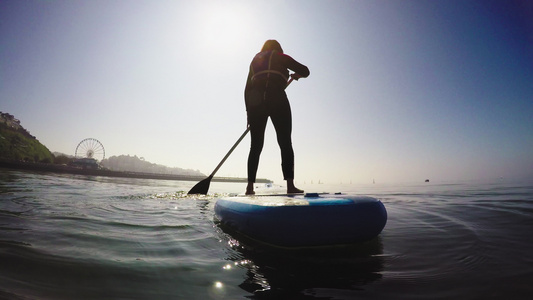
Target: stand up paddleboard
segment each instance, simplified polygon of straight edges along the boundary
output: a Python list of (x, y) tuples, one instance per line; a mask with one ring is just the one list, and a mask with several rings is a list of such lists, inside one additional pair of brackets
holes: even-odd
[(260, 242), (281, 247), (307, 247), (349, 244), (371, 240), (383, 230), (387, 220), (387, 213), (383, 203), (373, 197), (324, 194), (314, 194), (300, 195), (272, 195), (227, 197), (218, 199), (215, 205), (215, 214), (221, 224), (247, 237)]

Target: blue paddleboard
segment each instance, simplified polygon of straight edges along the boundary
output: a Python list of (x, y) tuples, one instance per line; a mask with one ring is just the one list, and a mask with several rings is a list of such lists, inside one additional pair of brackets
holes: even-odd
[(387, 221), (387, 212), (382, 202), (372, 197), (343, 195), (321, 194), (308, 194), (304, 195), (275, 195), (227, 197), (218, 199), (215, 205), (215, 214), (222, 225), (227, 227), (254, 240), (280, 247), (307, 247), (349, 244), (371, 240), (381, 233)]

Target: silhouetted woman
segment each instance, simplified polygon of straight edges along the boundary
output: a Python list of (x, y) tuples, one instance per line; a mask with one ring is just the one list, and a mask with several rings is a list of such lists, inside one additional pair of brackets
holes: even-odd
[(294, 186), (294, 155), (291, 138), (292, 122), (290, 105), (285, 90), (289, 76), (289, 69), (295, 73), (291, 76), (296, 80), (310, 75), (309, 69), (284, 53), (279, 43), (275, 40), (267, 40), (259, 53), (255, 55), (251, 63), (245, 89), (245, 101), (251, 136), (251, 145), (248, 160), (248, 185), (245, 194), (254, 194), (254, 187), (260, 156), (264, 142), (264, 135), (268, 117), (270, 117), (275, 128), (281, 152), (283, 177), (287, 182), (287, 193), (300, 193), (304, 192)]

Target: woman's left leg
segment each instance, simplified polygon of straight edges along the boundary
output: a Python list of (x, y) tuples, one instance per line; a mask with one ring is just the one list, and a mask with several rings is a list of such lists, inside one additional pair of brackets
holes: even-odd
[(248, 184), (246, 190), (246, 194), (254, 194), (253, 184), (255, 183), (259, 160), (262, 150), (264, 142), (264, 137), (266, 125), (268, 119), (268, 115), (264, 111), (258, 110), (249, 110), (248, 113), (249, 126), (250, 126), (251, 143), (250, 150), (248, 158), (247, 166), (248, 170)]

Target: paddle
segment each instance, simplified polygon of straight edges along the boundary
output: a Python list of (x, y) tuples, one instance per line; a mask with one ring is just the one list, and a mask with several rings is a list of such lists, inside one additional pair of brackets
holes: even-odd
[(225, 161), (237, 146), (246, 135), (249, 131), (250, 129), (249, 126), (239, 138), (222, 160), (215, 169), (210, 175), (210, 176), (203, 180), (197, 183), (188, 193), (189, 194), (207, 194), (212, 178)]
[[(206, 195), (209, 189), (210, 183), (213, 178), (215, 174), (226, 160), (250, 130), (249, 126), (247, 128), (237, 141), (232, 147), (215, 169), (207, 178), (197, 183), (188, 193), (188, 195), (193, 194), (201, 194)], [(286, 86), (287, 86), (292, 82), (294, 78), (294, 74), (291, 74), (291, 77)]]

